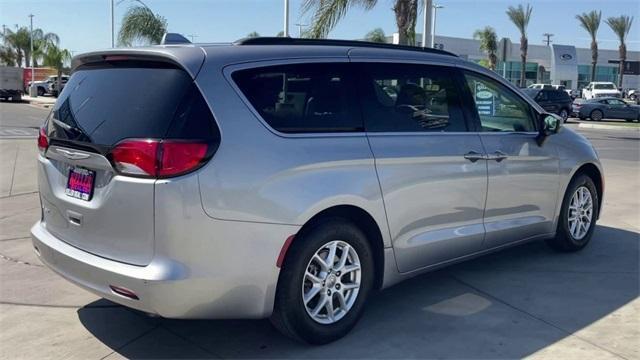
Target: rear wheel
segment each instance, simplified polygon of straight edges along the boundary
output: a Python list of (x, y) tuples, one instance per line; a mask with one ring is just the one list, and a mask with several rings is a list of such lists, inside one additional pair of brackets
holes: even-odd
[(577, 251), (585, 247), (590, 240), (594, 230), (599, 211), (599, 200), (595, 185), (592, 179), (586, 175), (582, 174), (577, 176), (571, 181), (565, 194), (555, 237), (547, 241), (548, 245), (557, 250), (566, 252)]
[(353, 328), (362, 314), (366, 300), (372, 290), (374, 282), (374, 268), (371, 248), (363, 232), (353, 224), (340, 219), (330, 219), (317, 224), (303, 233), (299, 234), (289, 250), (280, 275), (271, 322), (284, 334), (298, 340), (313, 344), (324, 344), (341, 338)]
[(593, 110), (590, 115), (590, 118), (595, 121), (601, 121), (603, 118), (603, 112), (600, 110), (596, 110)]
[(37, 89), (37, 95), (40, 96), (44, 96), (45, 92), (45, 90), (43, 88), (39, 87)]

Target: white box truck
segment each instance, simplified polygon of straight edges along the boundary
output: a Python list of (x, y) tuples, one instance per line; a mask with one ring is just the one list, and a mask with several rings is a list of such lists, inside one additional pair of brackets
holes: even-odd
[(0, 66), (0, 100), (8, 101), (9, 100), (16, 102), (20, 102), (22, 97), (23, 87), (23, 69), (18, 67)]

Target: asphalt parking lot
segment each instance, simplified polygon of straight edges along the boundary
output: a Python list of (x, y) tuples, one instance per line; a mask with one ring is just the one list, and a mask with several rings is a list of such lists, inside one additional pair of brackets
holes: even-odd
[[(360, 323), (346, 338), (322, 347), (308, 347), (283, 338), (266, 320), (182, 321), (153, 318), (109, 302), (70, 284), (40, 264), (31, 247), (28, 230), (40, 215), (35, 173), (36, 139), (0, 135), (0, 359), (78, 358), (85, 359), (146, 358), (426, 358), (505, 359), (529, 357), (553, 359), (613, 358), (640, 359), (640, 302), (639, 298), (640, 214), (640, 131), (634, 128), (608, 129), (581, 129), (571, 120), (566, 126), (577, 129), (592, 140), (601, 157), (607, 176), (603, 212), (591, 244), (582, 253), (556, 254), (540, 242), (531, 243), (415, 278), (375, 295)], [(0, 129), (37, 126), (47, 111), (27, 105), (0, 104)]]

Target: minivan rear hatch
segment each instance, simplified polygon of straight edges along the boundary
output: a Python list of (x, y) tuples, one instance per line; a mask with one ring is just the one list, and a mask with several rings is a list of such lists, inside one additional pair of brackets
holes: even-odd
[(154, 256), (154, 188), (157, 179), (182, 175), (201, 167), (213, 154), (219, 141), (219, 134), (205, 100), (196, 86), (193, 77), (178, 64), (165, 58), (117, 56), (110, 54), (77, 66), (41, 130), (38, 144), (42, 156), (39, 168), (39, 182), (43, 211), (43, 222), (49, 232), (69, 244), (99, 256), (135, 265), (147, 265)]

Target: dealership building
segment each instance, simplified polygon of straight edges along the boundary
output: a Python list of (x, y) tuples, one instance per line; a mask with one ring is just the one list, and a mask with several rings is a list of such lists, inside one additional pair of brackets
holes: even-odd
[[(527, 60), (525, 71), (526, 85), (537, 83), (545, 83), (563, 85), (567, 88), (574, 89), (581, 89), (592, 81), (605, 81), (617, 83), (619, 69), (618, 65), (619, 55), (618, 50), (600, 49), (598, 53), (598, 63), (596, 67), (596, 78), (591, 80), (591, 50), (587, 48), (577, 48), (571, 45), (552, 44), (548, 46), (542, 45), (529, 44)], [(521, 70), (520, 43), (513, 43), (505, 37), (499, 43), (498, 57), (507, 60), (498, 62), (496, 71), (515, 84), (519, 83)], [(449, 51), (471, 61), (478, 62), (487, 58), (486, 54), (479, 49), (480, 44), (478, 40), (443, 36), (435, 36), (435, 47)], [(640, 51), (627, 51), (627, 58), (623, 80), (623, 89), (640, 88)], [(397, 43), (397, 33), (387, 38), (389, 42)], [(416, 34), (416, 39), (421, 39), (421, 34)]]

